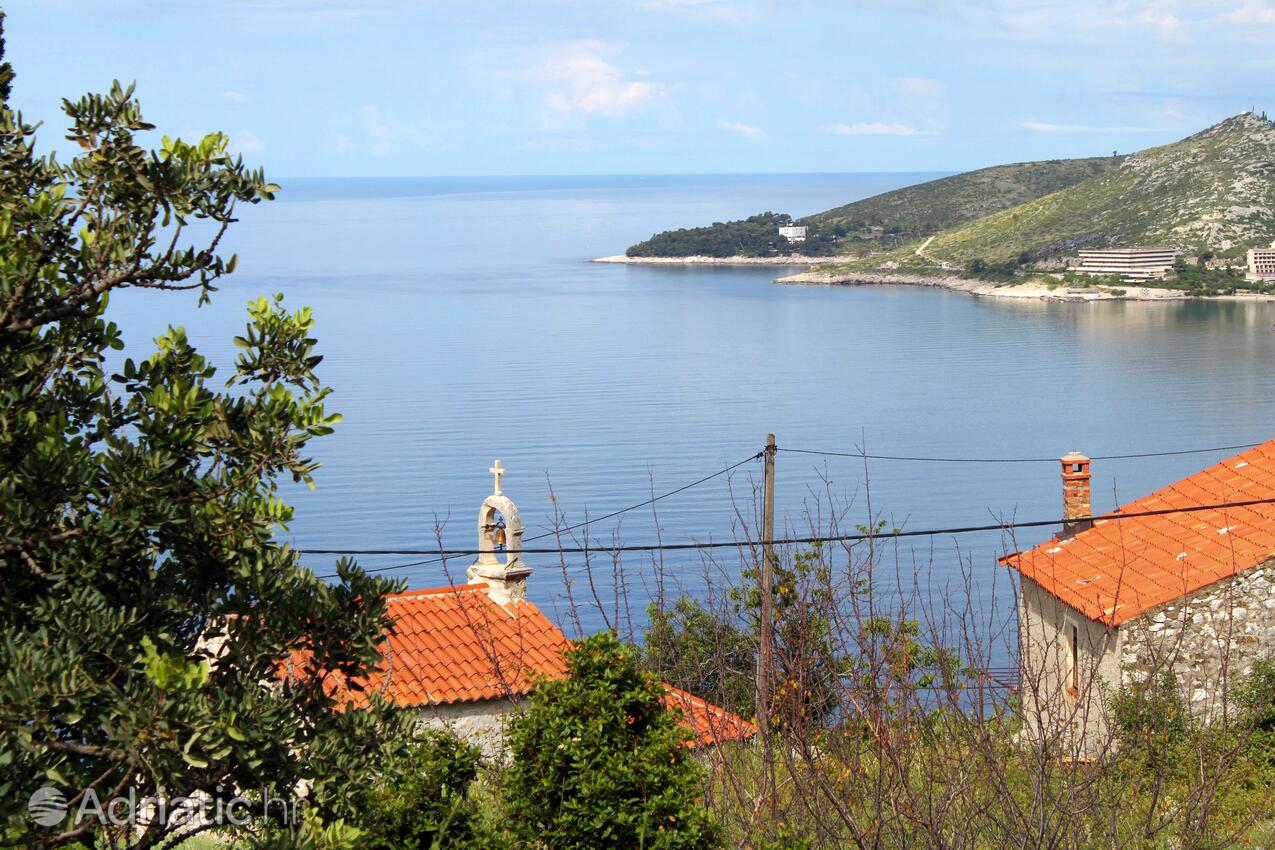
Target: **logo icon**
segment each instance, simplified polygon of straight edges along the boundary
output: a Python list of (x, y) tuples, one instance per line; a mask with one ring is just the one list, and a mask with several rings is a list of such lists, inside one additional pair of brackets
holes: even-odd
[(49, 786), (45, 786), (36, 790), (31, 796), (28, 802), (28, 812), (33, 822), (40, 826), (51, 827), (58, 825), (65, 819), (67, 812), (67, 803), (65, 795), (57, 788)]

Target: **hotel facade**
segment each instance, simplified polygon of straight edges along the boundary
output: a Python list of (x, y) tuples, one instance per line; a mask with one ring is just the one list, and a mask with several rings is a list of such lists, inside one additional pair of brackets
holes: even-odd
[(1077, 272), (1093, 275), (1116, 275), (1129, 280), (1146, 280), (1163, 278), (1173, 266), (1179, 251), (1174, 247), (1151, 246), (1137, 246), (1129, 248), (1085, 249), (1079, 251), (1079, 263), (1071, 268)]
[(1247, 253), (1248, 272), (1245, 278), (1252, 281), (1268, 281), (1275, 280), (1275, 243), (1272, 243), (1272, 247), (1250, 249)]

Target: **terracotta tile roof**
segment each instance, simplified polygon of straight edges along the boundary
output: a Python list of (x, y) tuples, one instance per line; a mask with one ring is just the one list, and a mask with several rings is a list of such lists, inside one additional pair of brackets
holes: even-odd
[[(414, 708), (528, 695), (538, 676), (561, 677), (567, 672), (563, 654), (571, 642), (534, 604), (523, 602), (500, 605), (490, 598), (484, 584), (476, 583), (402, 593), (388, 597), (388, 613), (396, 622), (381, 650), (384, 658), (380, 668), (358, 691), (334, 683), (334, 690), (343, 690), (353, 705), (366, 705), (370, 694), (379, 692), (399, 707)], [(694, 736), (690, 746), (699, 747), (729, 740), (745, 740), (757, 731), (748, 721), (681, 690), (665, 684), (665, 706), (682, 714)]]
[[(1000, 561), (1014, 568), (1087, 617), (1114, 626), (1203, 587), (1256, 566), (1275, 556), (1275, 503), (1116, 520), (1102, 520), (1070, 537), (1054, 538), (1030, 550), (1006, 556)], [(1136, 513), (1260, 499), (1275, 499), (1275, 442), (1269, 441), (1116, 509), (1113, 513)]]
[(678, 688), (665, 684), (664, 704), (671, 711), (681, 711), (694, 735), (690, 745), (696, 748), (707, 747), (721, 742), (747, 740), (757, 733), (757, 726), (736, 715)]
[[(396, 622), (382, 649), (385, 659), (379, 672), (368, 680), (365, 693), (379, 692), (398, 706), (410, 708), (527, 695), (537, 675), (560, 676), (567, 672), (562, 653), (570, 644), (565, 635), (536, 606), (526, 601), (500, 605), (491, 599), (482, 583), (405, 592), (388, 597), (388, 614)], [(366, 695), (359, 695), (354, 701), (366, 701)]]

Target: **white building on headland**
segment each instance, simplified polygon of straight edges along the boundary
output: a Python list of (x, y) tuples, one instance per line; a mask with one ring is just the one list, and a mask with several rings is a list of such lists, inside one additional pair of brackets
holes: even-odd
[(807, 226), (790, 225), (785, 226), (780, 226), (778, 229), (779, 234), (791, 242), (805, 242), (807, 231)]
[(1250, 249), (1247, 253), (1248, 272), (1246, 279), (1256, 281), (1270, 281), (1275, 279), (1275, 241), (1270, 247)]
[(1178, 254), (1177, 248), (1154, 246), (1136, 246), (1129, 248), (1083, 249), (1079, 251), (1079, 266), (1073, 266), (1074, 271), (1094, 275), (1117, 275), (1130, 280), (1162, 279), (1173, 266)]

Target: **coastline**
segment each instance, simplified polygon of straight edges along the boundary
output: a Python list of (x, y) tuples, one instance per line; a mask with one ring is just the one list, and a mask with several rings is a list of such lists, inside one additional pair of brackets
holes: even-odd
[(1118, 287), (1106, 286), (1070, 287), (1059, 284), (1052, 287), (1038, 280), (1015, 284), (996, 284), (988, 281), (949, 275), (929, 275), (917, 273), (905, 273), (824, 270), (812, 269), (805, 272), (779, 277), (774, 280), (775, 284), (828, 286), (885, 285), (924, 286), (942, 288), (975, 296), (1014, 299), (1030, 299), (1076, 303), (1098, 301), (1175, 301), (1196, 300), (1230, 301), (1250, 303), (1275, 301), (1275, 294), (1239, 293), (1231, 295), (1198, 296), (1179, 289), (1141, 287), (1135, 282)]
[(704, 256), (700, 255), (683, 257), (629, 257), (625, 255), (616, 255), (590, 260), (595, 263), (646, 265), (709, 265), (732, 266), (784, 266), (795, 265), (814, 266), (827, 263), (830, 257), (813, 257), (794, 255), (768, 258), (743, 256), (719, 257)]
[(592, 259), (593, 263), (632, 265), (695, 266), (756, 266), (765, 267), (806, 266), (807, 270), (778, 277), (772, 282), (783, 285), (836, 286), (884, 285), (935, 287), (979, 297), (1030, 299), (1076, 303), (1098, 301), (1180, 301), (1198, 299), (1252, 303), (1275, 301), (1275, 295), (1251, 293), (1210, 296), (1193, 296), (1183, 290), (1141, 287), (1134, 283), (1121, 286), (1068, 287), (1060, 283), (1052, 287), (1038, 280), (1015, 284), (996, 284), (985, 280), (966, 278), (950, 274), (822, 269), (828, 265), (829, 258), (797, 255), (768, 258), (742, 256), (722, 257), (698, 256), (676, 257), (632, 257), (616, 255)]

